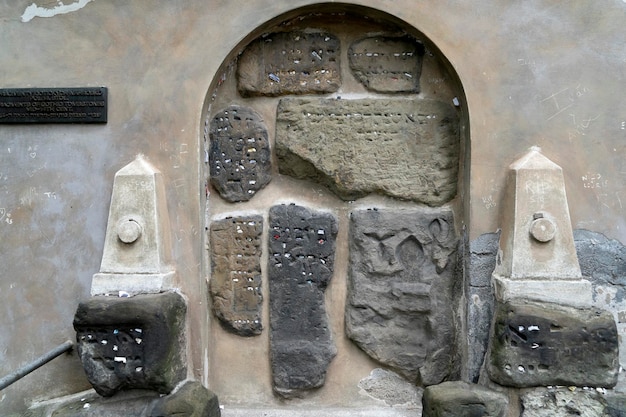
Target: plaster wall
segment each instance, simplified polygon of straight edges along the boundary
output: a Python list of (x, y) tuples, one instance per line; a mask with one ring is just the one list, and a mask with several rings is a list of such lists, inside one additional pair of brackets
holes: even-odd
[[(312, 1), (274, 1), (166, 0), (121, 2), (107, 0), (77, 1), (63, 8), (55, 1), (0, 0), (0, 87), (44, 87), (105, 86), (109, 88), (109, 122), (104, 125), (0, 125), (0, 377), (75, 335), (71, 323), (78, 302), (88, 297), (92, 275), (99, 270), (114, 173), (142, 152), (163, 174), (166, 185), (174, 252), (181, 290), (189, 302), (188, 339), (199, 342), (189, 344), (189, 375), (211, 385), (219, 383), (210, 379), (210, 313), (207, 308), (202, 241), (205, 195), (202, 173), (205, 102), (222, 63), (263, 23)], [(464, 88), (470, 132), (471, 157), (467, 165), (465, 225), (471, 239), (497, 229), (507, 166), (531, 146), (541, 146), (544, 154), (563, 168), (573, 228), (587, 229), (626, 243), (626, 106), (619, 93), (626, 74), (626, 3), (621, 0), (553, 2), (443, 1), (365, 0), (350, 2), (385, 11), (425, 34), (452, 64)], [(22, 410), (32, 401), (60, 396), (90, 388), (75, 354), (63, 356), (0, 393), (0, 413)], [(209, 386), (219, 395), (219, 386)]]

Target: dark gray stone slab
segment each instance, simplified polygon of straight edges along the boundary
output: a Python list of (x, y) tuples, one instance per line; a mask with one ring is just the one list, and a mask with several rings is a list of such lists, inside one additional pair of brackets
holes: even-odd
[(281, 99), (277, 110), (276, 151), (279, 162), (279, 171), (284, 174), (317, 182), (327, 186), (342, 199), (352, 200), (374, 192), (407, 200), (413, 200), (437, 207), (456, 196), (459, 159), (459, 134), (457, 113), (452, 107), (442, 102), (427, 100), (381, 99), (338, 100), (330, 99), (293, 99)]
[(507, 395), (493, 391), (481, 386), (459, 381), (454, 381), (431, 386), (425, 388), (422, 400), (423, 408), (422, 417), (503, 417), (507, 411), (508, 403)]
[(369, 90), (382, 93), (394, 93), (398, 92), (417, 93), (420, 89), (419, 83), (422, 65), (422, 60), (425, 50), (423, 44), (409, 36), (397, 37), (375, 36), (377, 37), (369, 37), (356, 41), (350, 45), (348, 52), (350, 67), (356, 78)]
[(215, 114), (210, 125), (210, 152), (209, 159), (211, 183), (219, 193), (221, 197), (231, 202), (248, 201), (261, 189), (271, 181), (270, 151), (267, 130), (261, 118), (256, 112), (249, 108), (237, 106), (231, 106)]
[(111, 297), (93, 297), (86, 301), (80, 303), (74, 318), (74, 327), (77, 333), (77, 345), (79, 355), (89, 381), (100, 395), (110, 396), (121, 390), (132, 389), (147, 389), (167, 394), (186, 376), (186, 367), (184, 359), (185, 348), (183, 338), (186, 305), (182, 297), (176, 293), (168, 292), (159, 294), (139, 295), (127, 298)]
[(337, 229), (336, 220), (331, 214), (314, 212), (304, 207), (293, 205), (279, 205), (271, 208), (269, 215), (269, 250), (270, 322), (271, 329), (270, 338), (272, 376), (275, 393), (286, 397), (297, 396), (310, 389), (324, 385), (327, 367), (336, 353), (324, 302), (324, 291), (333, 274), (335, 243)]
[(356, 210), (351, 214), (350, 235), (350, 265), (348, 285), (348, 300), (346, 308), (346, 331), (348, 336), (369, 355), (409, 379), (427, 385), (439, 383), (451, 372), (454, 349), (455, 332), (452, 289), (454, 285), (457, 243), (452, 212), (446, 209), (438, 210), (418, 208), (409, 210), (389, 209)]
[(608, 406), (605, 397), (593, 389), (585, 390), (579, 388), (572, 391), (564, 387), (559, 388), (539, 388), (525, 391), (521, 394), (520, 398), (523, 411), (520, 417), (569, 417), (573, 416), (596, 417), (613, 417)]
[(341, 83), (340, 58), (340, 44), (339, 39), (330, 33), (320, 32), (307, 32), (296, 31), (269, 34), (254, 41), (243, 52), (238, 61), (237, 72), (238, 90), (243, 97), (261, 95), (274, 96), (288, 94), (330, 93), (338, 90)]
[(263, 218), (259, 216), (244, 216), (212, 221), (210, 228), (210, 238), (212, 269), (210, 288), (214, 313), (227, 329), (242, 336), (249, 336), (261, 334), (262, 329), (262, 288), (260, 258), (261, 254), (261, 237), (263, 229)]
[(553, 385), (611, 387), (617, 383), (618, 367), (618, 338), (616, 325), (612, 315), (608, 312), (592, 308), (574, 308), (555, 304), (534, 302), (519, 300), (512, 300), (505, 303), (496, 303), (493, 332), (487, 358), (487, 367), (490, 378), (501, 385), (517, 387), (528, 387)]

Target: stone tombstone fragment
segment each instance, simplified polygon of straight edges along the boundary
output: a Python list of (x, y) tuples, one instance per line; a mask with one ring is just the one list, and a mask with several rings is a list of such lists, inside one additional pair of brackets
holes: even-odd
[(210, 282), (210, 290), (215, 314), (227, 329), (242, 336), (249, 336), (261, 334), (262, 329), (262, 321), (261, 317), (262, 309), (261, 272), (260, 260), (261, 254), (261, 237), (263, 226), (263, 216), (243, 216), (212, 221), (210, 228), (210, 238), (212, 269), (212, 274)]
[(338, 38), (330, 33), (310, 31), (294, 31), (273, 33), (261, 37), (250, 44), (239, 57), (237, 68), (237, 79), (239, 92), (243, 97), (260, 95), (273, 96), (289, 94), (331, 93), (339, 89), (341, 82), (340, 59), (340, 43)]
[(493, 333), (486, 362), (489, 375), (492, 380), (502, 385), (516, 387), (527, 387), (557, 385), (574, 386), (613, 387), (617, 382), (618, 370), (618, 337), (616, 325), (611, 313), (593, 308), (577, 308), (544, 302), (533, 302), (525, 300), (511, 300), (505, 303), (497, 303), (494, 321)]
[(121, 390), (136, 389), (149, 389), (165, 394), (169, 393), (186, 375), (183, 334), (186, 309), (186, 304), (181, 296), (173, 292), (139, 295), (131, 297), (92, 297), (79, 305), (74, 318), (74, 327), (77, 333), (78, 353), (89, 381), (100, 395), (110, 396)]
[(362, 197), (370, 193), (378, 193), (406, 200), (412, 200), (432, 206), (440, 206), (456, 196), (459, 159), (459, 122), (457, 113), (452, 107), (442, 102), (429, 100), (385, 99), (363, 99), (347, 100), (299, 98), (280, 99), (277, 112), (276, 149), (280, 172), (297, 178), (315, 181), (325, 185), (345, 201)]
[(450, 381), (427, 387), (426, 386), (422, 399), (423, 408), (422, 417), (504, 417), (508, 406), (508, 399), (505, 394), (493, 391), (485, 387), (460, 381)]
[(346, 308), (346, 330), (348, 337), (370, 356), (412, 381), (417, 381), (424, 385), (438, 384), (451, 372), (455, 332), (452, 288), (454, 284), (457, 246), (453, 215), (449, 209), (414, 208), (410, 209), (370, 209), (356, 210), (351, 213), (350, 234), (350, 262), (348, 282), (348, 298)]
[(522, 392), (520, 396), (520, 402), (523, 410), (520, 417), (570, 417), (574, 416), (595, 417), (622, 417), (622, 414), (615, 414), (609, 405), (607, 405), (607, 398), (595, 390), (590, 390), (576, 389), (572, 391), (565, 387), (550, 387), (548, 388), (538, 388)]
[(369, 90), (381, 93), (418, 93), (420, 89), (419, 81), (421, 73), (422, 61), (425, 50), (423, 44), (408, 36), (398, 37), (375, 36), (362, 39), (351, 44), (348, 51), (348, 56), (351, 70), (359, 81)]
[(248, 201), (271, 180), (270, 165), (270, 151), (267, 130), (260, 116), (250, 108), (233, 105), (217, 113), (213, 118), (210, 124), (210, 152), (209, 159), (211, 184), (216, 188), (222, 198), (230, 202)]
[(324, 384), (327, 368), (336, 353), (324, 301), (324, 292), (332, 276), (337, 228), (336, 220), (332, 214), (315, 212), (294, 204), (273, 206), (269, 213), (269, 250), (270, 326), (270, 352), (274, 392), (284, 397), (293, 397)]

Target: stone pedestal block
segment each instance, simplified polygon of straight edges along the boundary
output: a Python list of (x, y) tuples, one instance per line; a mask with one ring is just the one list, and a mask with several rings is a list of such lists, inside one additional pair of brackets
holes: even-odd
[(110, 396), (121, 390), (132, 389), (147, 389), (167, 394), (186, 376), (186, 367), (184, 357), (185, 347), (183, 339), (186, 304), (181, 296), (173, 292), (157, 294), (139, 295), (129, 298), (107, 297), (93, 297), (79, 304), (74, 320), (74, 327), (77, 333), (78, 352), (89, 381), (100, 395)]
[(280, 173), (320, 183), (328, 187), (344, 200), (352, 200), (373, 193), (377, 193), (436, 206), (446, 203), (456, 195), (459, 160), (459, 122), (456, 110), (445, 103), (431, 100), (383, 99), (336, 100), (332, 99), (294, 99), (281, 99), (277, 110), (276, 147)]
[(610, 313), (592, 308), (576, 308), (547, 303), (530, 302), (521, 300), (512, 300), (505, 303), (497, 303), (492, 337), (487, 359), (487, 368), (490, 378), (501, 385), (517, 387), (528, 387), (553, 385), (611, 387), (617, 383), (618, 367), (618, 337), (615, 321)]
[(209, 159), (211, 183), (219, 193), (221, 197), (231, 202), (248, 201), (261, 189), (267, 185), (271, 179), (270, 151), (267, 130), (261, 118), (256, 112), (249, 108), (237, 106), (231, 106), (215, 114), (210, 125), (210, 150)]
[(270, 324), (270, 351), (274, 392), (286, 397), (296, 396), (307, 390), (320, 387), (324, 384), (327, 367), (336, 353), (324, 302), (324, 291), (333, 274), (334, 255), (337, 230), (336, 219), (330, 214), (312, 212), (306, 208), (294, 205), (281, 205), (270, 208), (269, 246)]
[(411, 93), (419, 93), (422, 61), (425, 50), (424, 45), (410, 37), (393, 37), (377, 36), (362, 39), (352, 43), (348, 51), (348, 56), (351, 70), (359, 81), (369, 90), (382, 93), (396, 93), (400, 92)]
[(452, 382), (445, 382), (441, 384), (427, 387), (424, 391), (422, 402), (423, 406), (422, 417), (504, 417), (507, 410), (508, 402), (507, 395), (493, 391), (481, 386), (458, 381)]
[(238, 90), (242, 96), (256, 96), (261, 95), (274, 96), (288, 94), (330, 93), (338, 90), (341, 83), (340, 58), (340, 43), (338, 38), (329, 33), (321, 32), (295, 31), (269, 34), (258, 39), (247, 47), (239, 58), (237, 69)]
[(210, 239), (212, 267), (212, 273), (210, 283), (210, 290), (214, 312), (224, 326), (229, 330), (242, 336), (249, 336), (261, 334), (262, 328), (262, 317), (261, 267), (260, 263), (261, 249), (261, 236), (263, 228), (263, 218), (259, 216), (247, 216), (212, 221), (210, 228)]
[(346, 308), (346, 331), (348, 336), (369, 355), (412, 381), (418, 381), (425, 385), (437, 384), (450, 374), (452, 363), (455, 332), (452, 289), (454, 284), (457, 243), (452, 212), (446, 209), (422, 209), (409, 210), (389, 209), (358, 210), (351, 213), (350, 244), (350, 266), (348, 286), (348, 300)]

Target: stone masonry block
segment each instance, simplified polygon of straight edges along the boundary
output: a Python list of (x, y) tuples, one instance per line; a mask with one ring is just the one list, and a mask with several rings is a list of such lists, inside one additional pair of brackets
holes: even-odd
[(212, 221), (210, 228), (210, 238), (212, 269), (210, 284), (210, 290), (215, 314), (227, 329), (242, 336), (249, 336), (261, 334), (262, 328), (262, 291), (260, 258), (261, 254), (261, 236), (263, 228), (263, 218), (259, 216), (238, 217)]
[(184, 357), (185, 346), (183, 339), (186, 304), (179, 294), (172, 292), (141, 295), (127, 298), (111, 297), (93, 297), (86, 301), (80, 303), (74, 318), (74, 327), (77, 333), (78, 352), (89, 381), (100, 395), (110, 396), (121, 390), (134, 389), (147, 389), (167, 394), (187, 375)]
[(351, 70), (359, 81), (369, 90), (381, 93), (395, 93), (399, 92), (412, 93), (419, 93), (420, 86), (419, 82), (421, 73), (422, 61), (425, 50), (423, 44), (408, 36), (398, 37), (375, 36), (362, 39), (352, 43), (348, 51), (348, 56)]
[(445, 382), (440, 384), (427, 387), (424, 391), (422, 400), (423, 408), (422, 417), (504, 417), (508, 406), (508, 400), (506, 395), (481, 386), (459, 381)]
[(459, 158), (459, 120), (455, 109), (442, 102), (430, 100), (382, 99), (337, 100), (333, 99), (304, 99), (293, 98), (280, 100), (277, 111), (276, 148), (280, 172), (297, 178), (311, 180), (327, 186), (343, 200), (352, 200), (373, 193), (419, 202), (432, 206), (439, 206), (449, 201), (456, 195)]
[(274, 33), (260, 38), (249, 45), (239, 58), (237, 69), (238, 90), (243, 97), (260, 95), (275, 96), (287, 94), (331, 93), (339, 89), (341, 82), (340, 59), (340, 44), (339, 39), (330, 33), (309, 31), (296, 31)]
[(250, 108), (233, 105), (217, 113), (213, 118), (210, 125), (210, 152), (209, 159), (211, 183), (223, 198), (230, 202), (248, 201), (261, 189), (271, 181), (270, 151), (267, 130), (260, 116)]
[(314, 212), (304, 207), (293, 205), (280, 205), (270, 208), (269, 247), (270, 325), (271, 329), (270, 338), (271, 362), (274, 391), (284, 397), (298, 396), (309, 389), (321, 387), (325, 383), (326, 370), (336, 352), (325, 307), (324, 292), (333, 274), (333, 269), (337, 229), (336, 220), (331, 214)]
[(351, 214), (350, 235), (350, 265), (348, 283), (348, 300), (346, 308), (346, 330), (348, 337), (370, 356), (412, 381), (418, 381), (425, 385), (439, 384), (451, 371), (455, 336), (454, 316), (452, 311), (457, 245), (453, 216), (451, 210), (418, 208), (409, 210), (393, 209), (378, 209), (356, 210)]
[(487, 359), (487, 368), (490, 378), (501, 385), (516, 387), (528, 387), (553, 385), (611, 387), (617, 383), (618, 365), (618, 337), (615, 321), (610, 313), (592, 308), (575, 308), (555, 304), (517, 300), (512, 300), (505, 303), (496, 303), (493, 332)]

